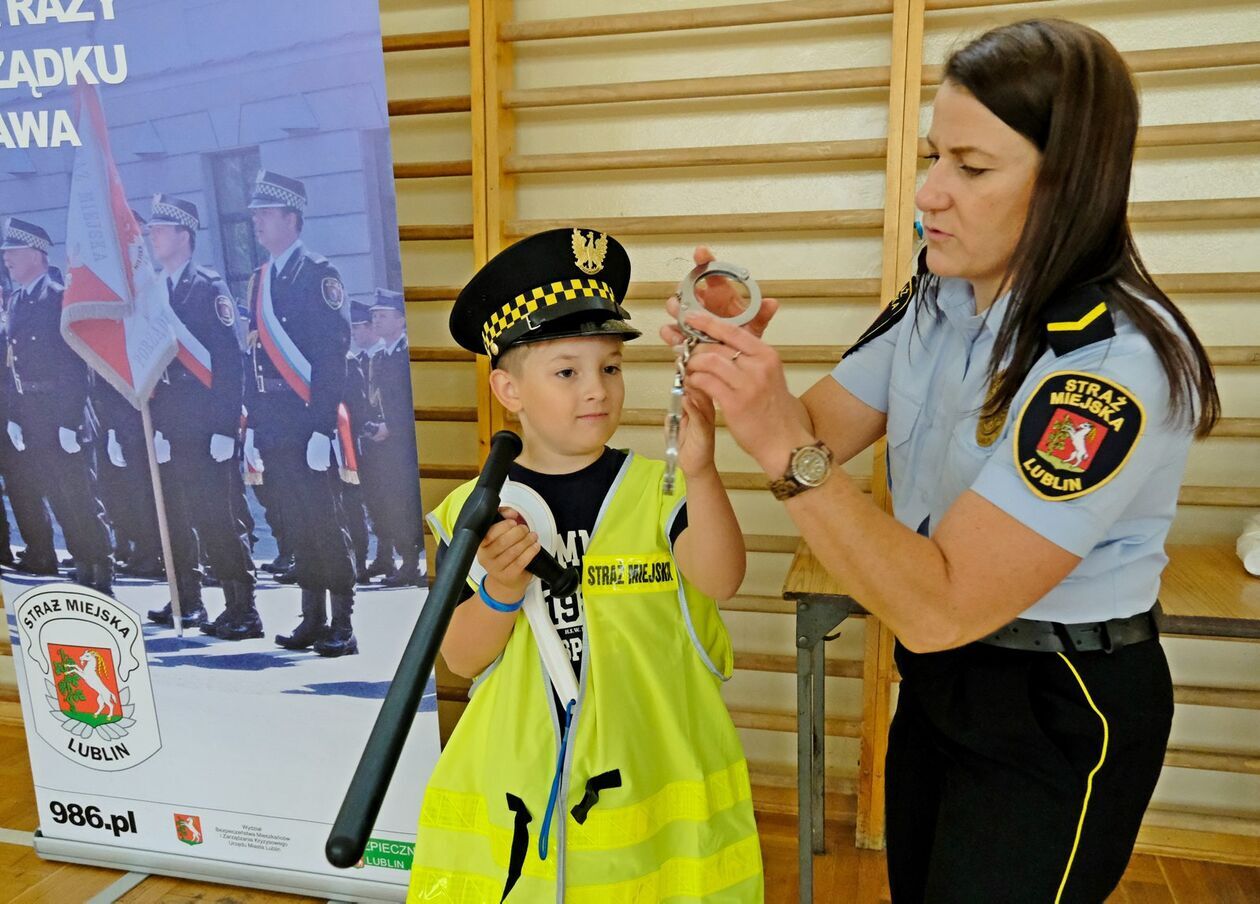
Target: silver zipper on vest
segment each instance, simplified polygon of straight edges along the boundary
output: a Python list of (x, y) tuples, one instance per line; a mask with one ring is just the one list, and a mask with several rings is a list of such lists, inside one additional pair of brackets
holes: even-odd
[[(585, 698), (587, 680), (593, 660), (587, 634), (590, 618), (589, 611), (585, 610), (586, 602), (583, 596), (583, 607), (586, 614), (582, 628), (582, 642), (587, 660), (580, 677), (578, 698), (570, 725), (570, 739), (561, 773), (561, 782), (556, 805), (559, 810), (557, 828), (557, 903), (563, 904), (565, 892), (565, 874), (567, 854), (567, 825), (568, 811), (567, 804), (572, 760), (576, 749), (576, 735)], [(633, 461), (634, 453), (630, 452), (605, 497), (596, 518), (584, 556), (594, 544), (605, 516)], [(553, 722), (556, 726), (557, 744), (559, 740), (558, 712), (553, 704), (552, 709)]]

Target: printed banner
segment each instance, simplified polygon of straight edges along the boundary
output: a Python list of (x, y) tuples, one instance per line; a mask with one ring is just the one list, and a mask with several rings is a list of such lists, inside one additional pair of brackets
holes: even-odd
[(409, 355), (377, 4), (341, 0), (0, 2), (0, 330), (5, 344), (0, 441), (2, 585), (46, 852), (142, 870), (148, 862), (196, 876), (341, 896), (361, 885), (364, 898), (406, 884), (421, 794), (439, 749), (435, 694), (431, 683), (366, 855), (357, 869), (337, 871), (323, 859), (324, 841), (424, 599), (425, 569)]

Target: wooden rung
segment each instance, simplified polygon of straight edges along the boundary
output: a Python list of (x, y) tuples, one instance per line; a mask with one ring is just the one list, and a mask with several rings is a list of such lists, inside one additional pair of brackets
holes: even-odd
[(1159, 274), (1154, 276), (1155, 282), (1166, 292), (1173, 294), (1235, 294), (1260, 293), (1260, 272), (1230, 272), (1208, 273), (1181, 273)]
[(457, 347), (419, 347), (411, 346), (409, 350), (409, 357), (411, 362), (428, 363), (471, 362), (475, 361), (475, 357), (472, 353)]
[[(1260, 836), (1260, 822), (1254, 814), (1210, 812), (1166, 805), (1152, 804), (1147, 810), (1142, 824), (1181, 829), (1193, 832), (1232, 836)], [(1214, 841), (1212, 849), (1219, 847), (1219, 841)], [(1214, 859), (1210, 856), (1204, 859)]]
[(763, 614), (794, 614), (796, 605), (791, 601), (778, 597), (771, 597), (740, 594), (727, 600), (717, 602), (721, 611)]
[[(819, 365), (834, 366), (849, 347), (845, 345), (820, 345), (816, 346), (785, 346), (775, 349), (785, 364), (800, 365)], [(626, 346), (622, 356), (627, 363), (673, 363), (676, 357), (673, 349), (662, 345), (637, 345), (631, 344)]]
[[(754, 786), (797, 789), (797, 771), (794, 763), (750, 762), (750, 777)], [(828, 793), (853, 794), (854, 778), (827, 770), (824, 786)], [(827, 813), (834, 812), (828, 802)]]
[[(849, 346), (836, 345), (832, 346), (786, 346), (776, 349), (782, 361), (790, 365), (813, 365), (831, 367), (838, 361)], [(1216, 366), (1260, 366), (1260, 346), (1211, 346), (1206, 348), (1210, 361)], [(410, 360), (414, 362), (473, 362), (476, 356), (461, 348), (412, 346), (410, 350)], [(672, 350), (662, 345), (627, 345), (624, 355), (625, 361), (632, 363), (672, 363), (675, 357)]]
[(1177, 504), (1186, 505), (1253, 508), (1260, 508), (1260, 487), (1202, 486), (1182, 486)]
[(473, 239), (473, 224), (444, 224), (442, 225), (401, 225), (399, 231), (401, 241), (463, 240)]
[[(796, 718), (795, 713), (746, 709), (730, 706), (729, 711), (735, 726), (738, 728), (796, 733)], [(832, 737), (846, 737), (855, 738), (860, 736), (861, 720), (830, 716), (826, 716), (825, 735)]]
[(1260, 120), (1205, 122), (1140, 127), (1136, 142), (1138, 148), (1170, 147), (1179, 146), (1260, 142)]
[[(833, 210), (620, 217), (593, 219), (537, 219), (508, 221), (504, 233), (513, 237), (527, 236), (543, 230), (576, 226), (608, 232), (618, 235), (722, 235), (727, 234), (812, 231), (875, 230), (882, 228), (884, 212), (878, 209)], [(1133, 223), (1152, 223), (1260, 219), (1260, 198), (1227, 198), (1223, 199), (1189, 199), (1137, 202), (1130, 205), (1129, 216)]]
[(1260, 198), (1245, 198), (1199, 199), (1181, 199), (1162, 201), (1131, 202), (1129, 209), (1129, 220), (1135, 223), (1202, 221), (1260, 218)]
[(888, 87), (890, 76), (887, 66), (727, 76), (672, 79), (562, 87), (511, 90), (504, 93), (502, 106), (508, 109), (515, 109), (682, 99), (692, 99)]
[[(700, 8), (505, 23), (499, 30), (499, 41), (518, 42), (567, 38), (638, 34), (711, 28), (776, 24), (886, 14), (892, 12), (892, 0), (778, 0), (778, 1)], [(928, 0), (926, 7), (931, 10), (978, 7), (1001, 4), (1031, 2), (1037, 0)]]
[(1206, 348), (1210, 360), (1216, 366), (1255, 366), (1260, 365), (1260, 346), (1211, 346)]
[(414, 409), (416, 421), (433, 422), (470, 422), (475, 423), (477, 419), (477, 409), (473, 407), (418, 406)]
[(1260, 752), (1238, 752), (1176, 746), (1170, 746), (1167, 750), (1164, 763), (1165, 767), (1173, 767), (1244, 774), (1260, 775)]
[(513, 174), (648, 169), (656, 168), (848, 161), (883, 161), (887, 148), (886, 138), (833, 141), (776, 143), (769, 144), (713, 147), (659, 148), (619, 151), (534, 155), (509, 155), (504, 162), (504, 172)]
[(468, 29), (388, 35), (383, 37), (383, 51), (387, 53), (409, 51), (469, 47), (470, 35)]
[[(876, 278), (851, 278), (847, 279), (775, 279), (757, 280), (764, 295), (780, 299), (803, 298), (815, 298), (829, 302), (839, 299), (861, 299), (865, 301), (878, 298), (880, 289), (880, 280)], [(630, 283), (627, 295), (627, 300), (654, 300), (660, 303), (676, 288), (678, 282), (662, 281), (639, 281)]]
[(1210, 436), (1215, 437), (1226, 437), (1231, 438), (1240, 437), (1251, 438), (1260, 437), (1260, 418), (1221, 418), (1216, 425)]
[(451, 302), (456, 298), (461, 288), (457, 286), (406, 286), (405, 291), (405, 299), (410, 302)]
[[(1136, 137), (1136, 147), (1146, 148), (1260, 142), (1260, 120), (1187, 123), (1140, 127)], [(925, 156), (931, 151), (925, 139), (920, 139), (918, 154)]]
[(1260, 689), (1248, 689), (1202, 686), (1190, 686), (1176, 685), (1174, 689), (1174, 699), (1177, 705), (1194, 705), (1214, 707), (1260, 710)]
[(509, 221), (505, 226), (505, 235), (519, 237), (550, 229), (577, 226), (611, 233), (620, 237), (628, 235), (718, 235), (747, 233), (863, 230), (872, 231), (882, 229), (884, 214), (880, 209), (841, 210), (693, 215), (614, 217), (595, 219), (538, 219)]
[(500, 42), (518, 42), (565, 38), (639, 34), (696, 29), (797, 22), (888, 13), (892, 8), (891, 0), (779, 0), (781, 1), (700, 8), (515, 22), (502, 24), (499, 33)]
[(450, 113), (467, 112), (471, 111), (471, 96), (444, 96), (442, 97), (411, 98), (392, 100), (388, 102), (388, 115), (393, 116), (427, 115)]
[(744, 533), (744, 539), (747, 552), (758, 553), (794, 554), (800, 537), (768, 534), (752, 534)]
[(474, 465), (444, 464), (428, 464), (422, 462), (419, 467), (420, 477), (427, 479), (460, 480), (467, 480), (478, 476), (480, 469)]
[[(741, 652), (737, 650), (734, 655), (734, 665), (737, 670), (796, 674), (796, 655)], [(861, 679), (863, 675), (863, 664), (861, 660), (836, 659), (828, 658), (825, 662), (825, 676), (830, 677), (853, 679)]]
[[(511, 90), (503, 94), (502, 107), (512, 109), (757, 95), (889, 87), (890, 71), (888, 67), (856, 67), (852, 68), (643, 81)], [(1137, 52), (1126, 55), (1137, 72), (1248, 65), (1260, 63), (1260, 41), (1246, 44), (1222, 45)], [(465, 98), (431, 98), (390, 102), (391, 115), (408, 115), (421, 112), (451, 112), (470, 108), (451, 106)], [(943, 67), (935, 65), (923, 68), (923, 83), (925, 87), (939, 83)], [(446, 109), (433, 109), (432, 104), (445, 101)], [(406, 106), (413, 104), (429, 105), (421, 110)]]
[[(843, 279), (774, 279), (758, 280), (764, 295), (781, 299), (815, 299), (829, 303), (839, 300), (878, 300), (880, 283), (878, 278), (847, 278)], [(1237, 294), (1260, 293), (1260, 272), (1157, 273), (1154, 278), (1161, 288), (1171, 294)], [(629, 287), (626, 300), (662, 302), (675, 288), (678, 283), (669, 281), (634, 281)], [(459, 293), (461, 286), (406, 286), (406, 299), (411, 302), (451, 302)]]
[(454, 161), (440, 161), (394, 164), (394, 179), (416, 179), (472, 175), (472, 160), (456, 160)]
[(1239, 43), (1203, 45), (1126, 52), (1122, 54), (1126, 62), (1133, 71), (1138, 73), (1175, 71), (1191, 69), (1208, 69), (1255, 65), (1260, 64), (1260, 41)]
[[(1194, 69), (1211, 69), (1255, 65), (1260, 64), (1260, 41), (1243, 43), (1204, 45), (1125, 52), (1121, 55), (1134, 73), (1167, 72)], [(939, 85), (943, 70), (943, 65), (923, 66), (922, 81), (924, 88)]]

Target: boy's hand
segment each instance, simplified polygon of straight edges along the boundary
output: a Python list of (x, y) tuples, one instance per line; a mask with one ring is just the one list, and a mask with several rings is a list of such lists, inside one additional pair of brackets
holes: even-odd
[(713, 402), (706, 394), (694, 389), (688, 389), (683, 396), (683, 415), (679, 433), (678, 465), (685, 475), (690, 478), (714, 466), (715, 428), (716, 416)]
[(529, 531), (521, 515), (512, 509), (504, 507), (499, 510), (505, 519), (492, 525), (478, 550), (477, 560), (487, 571), (484, 587), (487, 593), (498, 602), (511, 604), (522, 598), (533, 576), (525, 569), (540, 549), (537, 534)]

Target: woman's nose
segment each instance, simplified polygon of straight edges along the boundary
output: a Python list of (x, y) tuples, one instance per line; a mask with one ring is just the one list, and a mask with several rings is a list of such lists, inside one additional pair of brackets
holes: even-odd
[(920, 210), (925, 212), (941, 210), (948, 206), (949, 202), (948, 196), (941, 186), (941, 178), (937, 166), (933, 165), (928, 171), (926, 179), (915, 195), (915, 204)]

